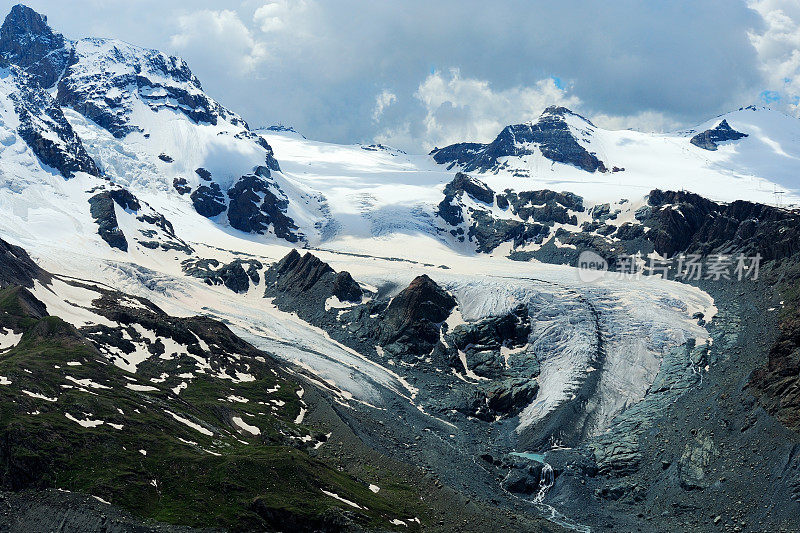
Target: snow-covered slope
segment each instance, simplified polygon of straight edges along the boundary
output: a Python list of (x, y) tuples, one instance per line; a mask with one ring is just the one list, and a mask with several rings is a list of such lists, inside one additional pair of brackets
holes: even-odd
[[(800, 137), (800, 121), (770, 108), (748, 107), (705, 122), (691, 131), (666, 134), (652, 134), (626, 130), (606, 130), (571, 112), (560, 110), (573, 142), (604, 163), (605, 169), (580, 168), (580, 158), (568, 160), (548, 151), (545, 144), (562, 142), (566, 130), (552, 127), (549, 135), (521, 141), (513, 136), (553, 117), (554, 111), (546, 110), (539, 122), (507, 127), (490, 145), (465, 144), (434, 150), (432, 157), (452, 170), (472, 171), (498, 191), (507, 186), (517, 190), (553, 189), (557, 191), (568, 190), (597, 203), (641, 197), (654, 188), (688, 190), (719, 201), (746, 199), (767, 203), (776, 203), (775, 190), (784, 192), (784, 203), (800, 202), (800, 160), (797, 156)], [(743, 139), (724, 143), (717, 151), (706, 150), (690, 143), (690, 136), (718, 125), (724, 118), (734, 129), (748, 135)]]

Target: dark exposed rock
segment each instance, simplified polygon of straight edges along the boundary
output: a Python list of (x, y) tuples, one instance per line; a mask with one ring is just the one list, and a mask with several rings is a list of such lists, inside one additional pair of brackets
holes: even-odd
[[(159, 247), (166, 251), (170, 250), (179, 251), (189, 255), (195, 252), (192, 248), (176, 235), (172, 223), (162, 214), (151, 210), (137, 215), (136, 219), (161, 230), (164, 240), (160, 241), (153, 241), (148, 245), (140, 241), (141, 244), (154, 249)], [(131, 194), (130, 197), (135, 204), (129, 200), (127, 209), (139, 211), (138, 202)], [(152, 229), (139, 230), (144, 235), (151, 238), (157, 235), (158, 232)], [(132, 205), (137, 206), (135, 210)]]
[(178, 177), (173, 179), (173, 187), (178, 193), (182, 195), (190, 193), (192, 189), (188, 184), (186, 179), (182, 177)]
[(157, 157), (162, 161), (167, 163), (171, 163), (175, 160), (170, 156), (166, 154), (162, 153)]
[(466, 172), (476, 171), (483, 172), (498, 169), (501, 164), (499, 159), (505, 157), (519, 157), (534, 153), (531, 146), (535, 146), (546, 158), (556, 162), (573, 165), (588, 172), (607, 171), (605, 164), (597, 158), (595, 154), (589, 152), (578, 142), (566, 120), (567, 116), (577, 116), (585, 121), (587, 129), (593, 127), (589, 121), (562, 107), (551, 106), (544, 111), (537, 122), (507, 126), (492, 143), (484, 145), (473, 143), (463, 143), (434, 150), (431, 154), (436, 162), (442, 164), (458, 165)]
[(494, 191), (481, 181), (460, 172), (455, 175), (453, 180), (444, 187), (444, 197), (438, 206), (437, 213), (443, 220), (452, 226), (458, 226), (464, 221), (463, 212), (463, 204), (462, 199), (464, 192), (475, 200), (490, 205), (494, 204)]
[(610, 214), (610, 204), (605, 203), (603, 204), (599, 204), (594, 206), (589, 210), (589, 214), (595, 219), (602, 219)]
[(259, 272), (263, 267), (262, 263), (254, 259), (236, 259), (230, 263), (220, 266), (220, 262), (215, 259), (188, 259), (182, 262), (182, 269), (187, 275), (203, 279), (208, 285), (224, 285), (234, 292), (243, 293), (249, 291), (250, 283), (257, 284), (261, 281)]
[(236, 138), (243, 139), (247, 139), (252, 141), (263, 148), (266, 152), (265, 157), (265, 165), (269, 170), (281, 172), (279, 164), (275, 158), (273, 149), (265, 139), (259, 135), (248, 130), (243, 130), (235, 135)]
[[(767, 362), (764, 366), (755, 370), (750, 380), (750, 387), (766, 410), (775, 416), (787, 427), (800, 434), (800, 302), (795, 293), (791, 292), (786, 296), (785, 314), (780, 324), (780, 334), (770, 349)], [(800, 269), (796, 262), (787, 279), (787, 287), (797, 287), (800, 282)]]
[(691, 144), (707, 150), (714, 151), (718, 149), (718, 144), (721, 142), (736, 140), (749, 136), (747, 134), (739, 132), (730, 127), (730, 126), (724, 118), (716, 127), (709, 129), (694, 136), (690, 140)]
[(283, 124), (274, 124), (263, 129), (274, 132), (283, 133), (294, 133), (300, 135), (304, 140), (306, 137), (299, 133), (295, 128), (291, 126), (287, 126)]
[(678, 472), (681, 486), (687, 490), (707, 488), (714, 480), (710, 479), (709, 467), (712, 462), (720, 453), (711, 436), (703, 433), (698, 433), (695, 437), (686, 444), (678, 465)]
[(446, 185), (444, 191), (445, 197), (455, 197), (462, 193), (466, 193), (475, 200), (490, 205), (494, 205), (494, 191), (481, 181), (459, 171), (455, 176), (453, 180)]
[[(279, 309), (298, 313), (301, 318), (321, 327), (325, 327), (331, 324), (330, 320), (337, 320), (336, 308), (329, 311), (327, 301), (334, 296), (342, 302), (358, 303), (362, 301), (363, 291), (347, 271), (337, 272), (327, 264), (312, 254), (307, 252), (302, 256), (294, 249), (265, 272), (265, 297), (272, 297)], [(352, 309), (363, 310), (363, 321), (359, 321), (353, 316), (353, 327), (363, 329), (362, 336), (378, 336), (377, 326), (371, 316), (375, 311), (362, 304)], [(343, 333), (340, 325), (333, 333), (337, 335)], [(353, 339), (352, 334), (348, 331), (346, 337)]]
[(338, 273), (337, 273), (333, 286), (332, 293), (341, 301), (356, 302), (360, 302), (363, 296), (363, 292), (361, 288), (358, 284), (352, 277), (349, 272), (343, 271)]
[[(509, 468), (509, 472), (507, 476), (503, 481), (503, 487), (510, 492), (520, 494), (529, 495), (538, 493), (543, 479), (543, 471), (544, 467), (543, 463), (516, 456), (509, 456), (503, 459), (503, 464)], [(545, 482), (552, 482), (551, 478)]]
[(661, 209), (655, 210), (647, 222), (651, 229), (647, 233), (647, 238), (652, 241), (657, 252), (663, 255), (671, 256), (677, 252), (685, 250), (689, 245), (695, 235), (711, 212), (718, 209), (718, 205), (692, 193), (679, 192), (675, 193), (656, 190), (651, 192), (648, 204)]
[(71, 44), (67, 42), (61, 34), (55, 32), (48, 26), (46, 17), (19, 3), (13, 7), (0, 28), (0, 55), (11, 63), (17, 65), (32, 77), (40, 87), (49, 88), (55, 84), (71, 60)]
[(334, 270), (327, 264), (308, 252), (302, 256), (294, 249), (275, 265), (269, 269), (269, 278), (277, 292), (297, 294), (307, 292), (319, 282), (326, 274), (333, 274)]
[(212, 177), (211, 173), (206, 169), (201, 167), (196, 169), (195, 172), (202, 180), (207, 181), (211, 181)]
[(472, 213), (474, 221), (468, 230), (468, 236), (476, 241), (477, 245), (476, 250), (480, 252), (489, 253), (502, 243), (511, 241), (515, 247), (521, 246), (528, 243), (540, 243), (550, 234), (550, 227), (541, 224), (521, 222), (515, 220), (499, 219), (492, 217), (490, 213), (482, 211), (477, 211)]
[(584, 212), (583, 199), (573, 193), (567, 192), (559, 192), (544, 190), (516, 192), (507, 189), (504, 194), (498, 196), (498, 203), (501, 196), (510, 204), (513, 212), (525, 221), (530, 220), (541, 223), (548, 224), (556, 223), (577, 225), (577, 219), (575, 215), (570, 215), (568, 211)]
[(384, 314), (380, 341), (391, 353), (420, 355), (429, 353), (438, 341), (441, 323), (445, 321), (456, 304), (455, 299), (425, 274), (414, 279), (409, 286), (392, 299)]
[(692, 193), (653, 190), (648, 201), (654, 210), (646, 223), (650, 228), (645, 237), (654, 243), (656, 251), (663, 255), (671, 255), (682, 251), (706, 254), (725, 249), (751, 255), (760, 254), (764, 260), (776, 260), (792, 256), (800, 251), (800, 215), (783, 209), (745, 201), (736, 201), (729, 204), (718, 204)]
[(21, 286), (33, 289), (35, 279), (45, 283), (49, 278), (45, 271), (38, 266), (22, 248), (11, 244), (0, 238), (0, 287), (17, 286)]
[(223, 279), (225, 286), (234, 292), (239, 293), (247, 292), (249, 288), (249, 280), (247, 274), (242, 266), (241, 262), (234, 262), (224, 266), (224, 267), (219, 270), (219, 276)]
[(437, 208), (437, 215), (443, 219), (448, 224), (452, 226), (458, 226), (464, 222), (463, 211), (462, 206), (456, 203), (453, 203), (453, 198), (446, 196), (439, 204)]
[(619, 227), (616, 233), (616, 237), (622, 240), (631, 240), (640, 238), (644, 236), (644, 227), (640, 224), (625, 223)]
[(225, 203), (223, 195), (218, 184), (215, 182), (207, 186), (202, 184), (192, 193), (190, 197), (194, 206), (196, 211), (203, 216), (211, 218), (218, 215), (225, 211), (227, 207)]
[(18, 91), (10, 95), (20, 120), (17, 130), (20, 136), (44, 164), (56, 169), (66, 178), (72, 178), (76, 172), (85, 172), (97, 177), (100, 173), (94, 161), (87, 153), (80, 139), (64, 116), (62, 111), (49, 94), (34, 83), (27, 79), (25, 74), (19, 74), (18, 79)]
[[(500, 351), (502, 347), (513, 348), (524, 346), (528, 341), (531, 330), (527, 307), (522, 304), (511, 312), (500, 316), (490, 317), (473, 323), (463, 324), (456, 327), (447, 337), (448, 344), (455, 349), (463, 352), (470, 370), (481, 377), (496, 378), (501, 376), (504, 370), (504, 359)], [(450, 365), (460, 372), (466, 371), (458, 355), (454, 353), (451, 357)]]
[(636, 210), (634, 215), (635, 219), (641, 222), (647, 219), (651, 216), (652, 212), (652, 208), (646, 205), (641, 207)]
[(514, 416), (520, 412), (529, 405), (536, 398), (539, 388), (538, 381), (532, 380), (507, 380), (489, 387), (486, 396), (488, 409), (494, 414), (509, 416)]
[(594, 230), (601, 235), (606, 236), (610, 235), (616, 231), (617, 227), (612, 225), (606, 224), (601, 224)]
[[(464, 193), (482, 204), (494, 205), (495, 192), (481, 181), (462, 173), (457, 173), (455, 177), (444, 189), (445, 196), (438, 206), (436, 214), (449, 225), (457, 228), (449, 232), (463, 242), (465, 231), (461, 226), (466, 220), (469, 224), (466, 234), (470, 241), (474, 241), (478, 252), (490, 252), (504, 242), (513, 241), (515, 247), (533, 242), (540, 243), (549, 233), (549, 228), (538, 223), (520, 222), (520, 220), (495, 218), (489, 210), (467, 206), (463, 200)], [(562, 201), (567, 205), (582, 209), (582, 199), (569, 193), (557, 193), (550, 191), (541, 191), (517, 193), (508, 191), (496, 196), (499, 207), (506, 208), (511, 204), (514, 213), (526, 220), (531, 219), (552, 222), (561, 221), (565, 223), (576, 222), (575, 217), (568, 214), (567, 209), (557, 202)], [(547, 204), (543, 207), (535, 206), (531, 203), (541, 201)]]
[(128, 240), (119, 227), (115, 208), (115, 204), (126, 211), (135, 214), (137, 221), (154, 227), (149, 229), (139, 229), (140, 233), (151, 239), (160, 234), (158, 240), (143, 241), (141, 245), (153, 249), (160, 247), (165, 250), (172, 250), (181, 251), (187, 254), (193, 253), (193, 249), (176, 235), (172, 224), (161, 214), (148, 207), (144, 209), (138, 199), (126, 189), (116, 188), (97, 193), (89, 199), (90, 212), (98, 226), (98, 234), (112, 247), (124, 251), (128, 251)]
[(298, 242), (301, 237), (293, 220), (286, 215), (289, 203), (287, 198), (283, 192), (270, 178), (270, 170), (265, 167), (257, 167), (253, 174), (244, 176), (227, 192), (230, 199), (228, 210), (228, 219), (232, 227), (248, 233), (265, 233), (271, 225), (276, 236), (292, 242)]
[(89, 199), (90, 212), (98, 226), (98, 233), (111, 247), (124, 251), (128, 251), (128, 242), (122, 230), (119, 228), (114, 206), (115, 202), (125, 209), (136, 211), (140, 209), (139, 203), (131, 193), (124, 189), (100, 192)]
[(454, 166), (466, 167), (474, 158), (478, 156), (485, 147), (485, 145), (478, 143), (458, 143), (440, 149), (436, 148), (429, 153), (438, 164), (449, 164), (448, 170)]

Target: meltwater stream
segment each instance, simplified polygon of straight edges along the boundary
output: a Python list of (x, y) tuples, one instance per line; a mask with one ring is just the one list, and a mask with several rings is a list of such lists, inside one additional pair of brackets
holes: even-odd
[(545, 458), (544, 454), (528, 452), (510, 452), (510, 454), (537, 462), (543, 465), (540, 477), (538, 493), (531, 502), (542, 512), (546, 519), (565, 528), (582, 533), (591, 533), (591, 527), (576, 522), (558, 511), (552, 506), (547, 504), (543, 501), (548, 491), (554, 485), (555, 479), (555, 475), (552, 466), (544, 460)]

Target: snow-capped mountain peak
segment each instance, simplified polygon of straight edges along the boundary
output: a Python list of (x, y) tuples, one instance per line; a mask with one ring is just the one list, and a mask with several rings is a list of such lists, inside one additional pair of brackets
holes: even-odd
[(247, 124), (236, 114), (226, 109), (203, 92), (201, 84), (182, 59), (153, 50), (143, 49), (118, 40), (87, 38), (74, 43), (73, 61), (58, 84), (58, 101), (77, 110), (119, 138), (135, 131), (145, 133), (143, 124), (137, 123), (139, 108), (145, 107), (157, 112), (163, 108), (181, 113), (195, 122), (215, 125), (221, 120), (246, 130)]
[(23, 69), (43, 87), (48, 88), (53, 86), (58, 80), (69, 63), (71, 55), (71, 44), (59, 33), (53, 31), (47, 24), (47, 18), (26, 6), (19, 4), (13, 7), (0, 28), (0, 56)]
[(589, 120), (564, 107), (550, 106), (543, 111), (538, 120), (509, 126), (503, 129), (495, 140), (488, 144), (468, 143), (461, 143), (434, 150), (431, 154), (437, 163), (460, 167), (467, 172), (477, 171), (481, 172), (494, 171), (508, 167), (506, 158), (521, 158), (538, 154), (551, 161), (571, 165), (589, 172), (606, 172), (607, 165), (587, 149), (594, 126)]

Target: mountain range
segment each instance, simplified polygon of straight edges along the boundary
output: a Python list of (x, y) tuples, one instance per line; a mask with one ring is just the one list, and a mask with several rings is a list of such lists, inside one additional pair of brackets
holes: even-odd
[[(0, 438), (0, 525), (7, 531), (604, 531), (792, 531), (800, 529), (800, 375), (800, 120), (768, 108), (748, 106), (704, 122), (690, 130), (663, 134), (606, 130), (565, 107), (549, 107), (535, 120), (505, 127), (491, 143), (463, 142), (414, 155), (379, 144), (338, 145), (308, 139), (289, 126), (255, 128), (207, 94), (184, 60), (113, 39), (69, 39), (48, 26), (46, 16), (17, 4), (0, 27)], [(728, 258), (726, 275), (688, 278), (670, 257)], [(612, 271), (634, 256), (650, 266), (637, 274), (587, 276), (580, 263), (588, 251)], [(742, 277), (733, 270), (736, 256), (752, 261)], [(656, 276), (655, 261), (669, 264)]]

